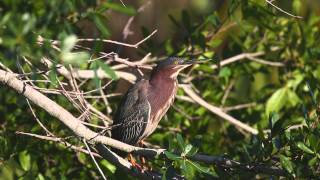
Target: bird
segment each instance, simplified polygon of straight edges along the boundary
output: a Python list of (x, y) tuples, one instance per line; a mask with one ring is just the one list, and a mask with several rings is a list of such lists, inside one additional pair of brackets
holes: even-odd
[(177, 77), (180, 71), (196, 63), (196, 60), (186, 60), (182, 58), (174, 57), (170, 57), (165, 60), (161, 61), (153, 68), (149, 79), (142, 78), (130, 87), (120, 102), (113, 118), (113, 123), (111, 131), (111, 138), (115, 139), (130, 145), (136, 145), (149, 136), (155, 131), (161, 119), (166, 113), (174, 101), (178, 86)]

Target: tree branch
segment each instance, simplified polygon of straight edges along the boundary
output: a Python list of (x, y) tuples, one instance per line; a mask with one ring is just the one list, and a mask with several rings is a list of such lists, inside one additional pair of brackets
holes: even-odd
[(258, 131), (255, 129), (246, 124), (245, 124), (231, 116), (222, 111), (221, 109), (212, 105), (208, 103), (200, 97), (187, 85), (180, 85), (181, 88), (196, 102), (202, 106), (206, 108), (215, 114), (224, 119), (228, 121), (232, 124), (252, 134), (258, 134)]
[[(17, 79), (17, 75), (6, 71), (0, 70), (0, 82), (13, 89), (24, 96), (35, 104), (40, 107), (46, 111), (51, 115), (59, 120), (75, 133), (78, 136), (85, 139), (89, 142), (96, 142), (98, 151), (102, 154), (101, 155), (119, 167), (127, 172), (131, 172), (131, 164), (111, 151), (105, 151), (106, 148), (104, 145), (99, 145), (99, 143), (107, 145), (125, 152), (130, 152), (137, 155), (142, 155), (147, 157), (154, 158), (157, 156), (165, 157), (164, 154), (165, 149), (154, 149), (135, 147), (113, 139), (108, 137), (103, 136), (91, 130), (81, 123), (81, 121), (76, 118), (71, 114), (53, 101), (22, 81)], [(275, 173), (284, 174), (284, 170), (274, 167), (268, 167), (260, 165), (258, 166), (248, 165), (239, 163), (239, 162), (218, 156), (210, 156), (197, 154), (192, 157), (193, 160), (219, 166), (237, 167), (256, 172), (257, 173), (263, 173), (270, 174)], [(143, 177), (150, 178), (154, 178), (158, 177), (157, 172), (156, 174), (149, 172), (147, 172), (151, 174), (138, 174)], [(99, 151), (102, 146), (104, 151)], [(59, 141), (58, 139), (54, 139), (55, 141)], [(47, 137), (51, 140), (53, 138)]]

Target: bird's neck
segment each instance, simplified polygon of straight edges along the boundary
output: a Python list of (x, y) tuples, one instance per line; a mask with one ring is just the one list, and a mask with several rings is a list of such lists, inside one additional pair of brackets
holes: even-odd
[(173, 103), (175, 95), (176, 95), (177, 87), (177, 82), (176, 78), (172, 78), (166, 74), (162, 74), (163, 72), (162, 73), (158, 73), (154, 74), (153, 75), (149, 81), (150, 85), (148, 91), (148, 99), (150, 103), (151, 109), (151, 113), (150, 119), (152, 123), (150, 124), (152, 124), (149, 128), (148, 132), (146, 132), (146, 136), (150, 135), (155, 129), (161, 119), (167, 111), (172, 103)]
[(149, 98), (153, 101), (150, 101), (154, 103), (150, 106), (157, 107), (162, 107), (166, 105), (166, 103), (172, 101), (176, 93), (177, 87), (177, 79), (175, 78), (169, 77), (171, 76), (164, 72), (156, 72), (158, 73), (154, 73), (150, 80), (149, 79), (150, 85)]
[(163, 71), (159, 72), (160, 71), (156, 72), (152, 72), (151, 76), (149, 81), (152, 86), (155, 87), (160, 87), (162, 89), (166, 89), (162, 86), (174, 86), (177, 81), (176, 77), (174, 77), (170, 76), (170, 72)]
[(148, 98), (154, 103), (150, 105), (157, 108), (162, 107), (166, 105), (166, 103), (172, 101), (176, 93), (177, 87), (177, 79), (175, 78), (170, 77), (167, 73), (161, 72), (159, 72), (154, 74), (153, 75), (149, 81), (150, 83), (149, 90), (149, 96)]

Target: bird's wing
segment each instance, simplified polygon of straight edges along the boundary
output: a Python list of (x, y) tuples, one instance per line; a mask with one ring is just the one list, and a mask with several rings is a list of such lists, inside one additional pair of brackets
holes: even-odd
[(122, 100), (120, 104), (114, 117), (114, 121), (112, 129), (112, 138), (116, 139), (129, 144), (135, 145), (144, 132), (148, 122), (150, 116), (150, 112), (151, 108), (149, 103), (147, 100), (147, 88), (148, 82), (145, 80), (141, 80), (132, 86)]

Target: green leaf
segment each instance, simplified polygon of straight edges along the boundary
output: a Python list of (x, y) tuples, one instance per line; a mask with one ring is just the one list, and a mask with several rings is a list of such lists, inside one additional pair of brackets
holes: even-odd
[(71, 64), (77, 66), (79, 66), (85, 63), (86, 63), (89, 58), (89, 54), (85, 52), (78, 52), (74, 53), (70, 52), (62, 52), (61, 54), (61, 58), (63, 62), (63, 64), (67, 64), (65, 65)]
[(211, 175), (215, 177), (219, 177), (218, 176), (215, 171), (211, 171), (211, 169), (207, 167), (202, 166), (198, 163), (188, 160), (186, 161), (189, 163), (194, 167), (195, 167), (195, 169), (202, 173), (205, 173)]
[(279, 116), (275, 113), (272, 119), (273, 125), (271, 130), (272, 136), (273, 137), (275, 136), (285, 128), (284, 125), (287, 119), (283, 118), (279, 119)]
[(213, 39), (207, 43), (209, 47), (210, 46), (211, 48), (215, 48), (221, 45), (223, 41), (220, 39)]
[(63, 41), (61, 50), (66, 53), (71, 51), (75, 45), (77, 41), (77, 37), (74, 35), (70, 35), (66, 37)]
[(31, 157), (28, 153), (27, 151), (23, 151), (19, 153), (19, 161), (21, 166), (23, 170), (28, 171), (30, 169), (31, 165)]
[(317, 164), (318, 159), (316, 155), (315, 157), (314, 157), (308, 161), (308, 165), (311, 166), (313, 166), (316, 162)]
[(114, 80), (118, 79), (118, 78), (114, 70), (110, 68), (110, 67), (109, 65), (104, 63), (100, 61), (97, 61), (99, 67), (108, 75)]
[(186, 155), (190, 157), (194, 156), (198, 151), (198, 148), (193, 146), (192, 147), (192, 148)]
[(289, 158), (283, 155), (280, 155), (280, 160), (282, 167), (283, 167), (290, 173), (294, 172), (293, 171), (293, 165)]
[(96, 26), (102, 34), (105, 37), (111, 36), (109, 35), (111, 34), (109, 30), (106, 26), (104, 21), (106, 21), (106, 20), (104, 16), (101, 16), (97, 14), (93, 15), (93, 20)]
[(291, 90), (289, 90), (287, 91), (288, 95), (288, 100), (289, 104), (288, 102), (289, 107), (293, 107), (297, 105), (297, 104), (301, 102), (300, 98), (299, 98), (295, 92)]
[(164, 153), (168, 159), (176, 161), (177, 160), (179, 160), (183, 158), (175, 154), (168, 151), (164, 151)]
[(221, 70), (219, 72), (219, 77), (229, 78), (227, 77), (231, 76), (232, 73), (230, 68), (226, 67), (225, 67), (221, 68)]
[(98, 76), (98, 73), (97, 72), (99, 67), (97, 61), (93, 61), (95, 62), (91, 63), (90, 68), (91, 69), (94, 71), (94, 77), (93, 79), (97, 88), (100, 88), (101, 82), (101, 81)]
[(185, 147), (185, 145), (182, 137), (181, 134), (177, 134), (177, 140), (180, 147), (181, 151), (184, 151)]
[(45, 177), (40, 173), (39, 173), (36, 179), (37, 180), (45, 180)]
[(186, 147), (184, 149), (184, 150), (181, 155), (184, 156), (188, 154), (193, 147), (191, 144), (190, 144), (186, 145)]
[(188, 160), (183, 160), (180, 167), (183, 173), (186, 177), (186, 179), (193, 179), (195, 172), (194, 168), (193, 167), (189, 162)]
[(284, 107), (287, 101), (288, 96), (287, 95), (287, 88), (283, 88), (279, 89), (274, 93), (272, 95), (268, 100), (266, 106), (266, 113), (269, 114), (271, 113), (269, 112), (277, 112)]
[(103, 7), (111, 9), (115, 11), (119, 11), (118, 12), (127, 14), (132, 16), (136, 14), (136, 10), (132, 7), (130, 6), (126, 6), (126, 7), (119, 3), (107, 2), (106, 2), (102, 4)]
[(304, 151), (305, 152), (310, 154), (314, 154), (314, 152), (302, 142), (298, 142), (297, 145), (297, 147)]
[(49, 77), (48, 75), (49, 79), (54, 86), (57, 86), (58, 84), (57, 76), (56, 71), (56, 69), (55, 68), (51, 68), (51, 71), (49, 73)]
[(105, 167), (113, 174), (114, 174), (117, 168), (115, 167), (117, 166), (115, 166), (108, 161), (107, 160), (103, 160), (102, 159), (101, 164)]

